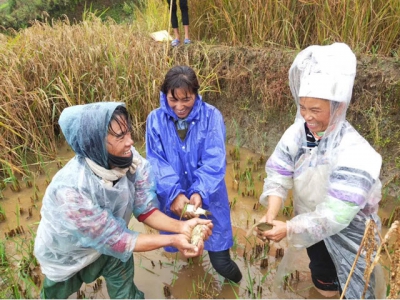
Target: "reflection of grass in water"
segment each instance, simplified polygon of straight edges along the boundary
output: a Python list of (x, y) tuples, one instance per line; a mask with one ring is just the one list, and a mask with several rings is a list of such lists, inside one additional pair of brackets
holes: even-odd
[(386, 206), (388, 197), (387, 198), (388, 194), (388, 187), (386, 187), (382, 189), (382, 198), (380, 202), (380, 207), (383, 208)]
[(171, 281), (171, 286), (175, 286), (174, 285), (178, 277), (177, 275), (178, 273), (178, 267), (179, 269), (178, 260), (178, 253), (176, 253), (175, 256), (174, 260), (172, 264), (173, 268), (173, 273), (172, 271), (173, 276), (172, 283)]
[(254, 289), (253, 291), (254, 283), (255, 283), (250, 273), (250, 267), (248, 264), (247, 268), (246, 281), (246, 290), (248, 294), (249, 297), (250, 295), (250, 298), (253, 298), (254, 294)]
[(17, 227), (21, 226), (20, 225), (20, 207), (18, 201), (16, 204), (16, 212), (15, 210), (16, 217)]
[(0, 285), (0, 298), (14, 298), (18, 299), (27, 298), (34, 298), (38, 296), (39, 290), (38, 286), (41, 284), (39, 276), (36, 272), (38, 265), (36, 259), (33, 255), (34, 234), (31, 230), (32, 237), (27, 240), (25, 236), (18, 236), (13, 238), (9, 238), (7, 242), (13, 244), (15, 251), (12, 253), (6, 253), (6, 242), (2, 240), (0, 243), (0, 274), (2, 274)]
[(400, 206), (398, 206), (393, 208), (389, 215), (389, 217), (383, 217), (382, 220), (382, 225), (387, 227), (391, 227), (393, 223), (394, 222), (400, 219)]
[(8, 265), (8, 261), (6, 257), (5, 249), (5, 245), (3, 241), (0, 240), (0, 267), (7, 267)]
[(235, 119), (234, 118), (233, 122), (235, 129), (235, 145), (234, 150), (233, 150), (231, 155), (233, 160), (240, 160), (240, 155), (241, 137), (241, 133), (239, 129), (240, 128), (238, 123), (237, 123)]
[(5, 211), (0, 204), (0, 222), (2, 222), (6, 220), (6, 215)]
[(228, 282), (228, 284), (231, 286), (232, 290), (233, 294), (234, 292), (235, 298), (236, 299), (240, 299), (239, 295), (236, 293), (235, 287), (236, 287), (239, 285), (231, 281)]
[(32, 186), (32, 173), (27, 162), (26, 155), (24, 155), (22, 159), (22, 170), (24, 174), (22, 178), (22, 180), (25, 184), (27, 188), (33, 187)]
[(236, 259), (237, 255), (238, 239), (237, 235), (238, 233), (237, 231), (233, 237), (233, 245), (230, 250), (234, 253)]
[(6, 173), (7, 178), (3, 179), (3, 182), (6, 184), (11, 184), (11, 190), (15, 192), (19, 192), (20, 191), (20, 187), (19, 182), (17, 178), (14, 173), (13, 169), (9, 163), (4, 163), (6, 164), (2, 164), (2, 170), (5, 175)]
[(197, 282), (193, 280), (192, 283), (192, 290), (189, 298), (192, 298), (192, 295), (194, 298), (203, 299), (212, 299), (216, 297), (214, 296), (217, 296), (216, 292), (212, 285), (213, 281), (213, 277), (211, 275), (209, 279), (207, 279), (209, 273), (207, 272), (206, 271), (203, 277), (198, 276), (198, 278)]
[(399, 220), (400, 218), (400, 206), (398, 206), (394, 208), (391, 213), (389, 218), (388, 227), (390, 227), (395, 220)]

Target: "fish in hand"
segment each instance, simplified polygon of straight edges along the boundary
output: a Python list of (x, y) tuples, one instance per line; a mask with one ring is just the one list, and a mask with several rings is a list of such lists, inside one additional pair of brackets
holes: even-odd
[(208, 216), (212, 215), (212, 213), (200, 207), (198, 207), (195, 211), (194, 209), (194, 205), (190, 204), (187, 204), (185, 207), (185, 213), (193, 213), (197, 215), (201, 215)]
[(191, 234), (191, 244), (197, 246), (201, 238), (202, 241), (203, 239), (203, 230), (205, 230), (207, 226), (199, 224), (194, 227)]

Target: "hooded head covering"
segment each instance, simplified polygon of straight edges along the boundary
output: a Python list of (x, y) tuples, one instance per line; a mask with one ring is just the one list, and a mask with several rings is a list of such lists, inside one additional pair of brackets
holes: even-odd
[(345, 43), (333, 43), (335, 44), (324, 46), (314, 45), (306, 48), (297, 55), (289, 71), (289, 81), (292, 94), (298, 104), (300, 97), (311, 97), (334, 101), (349, 104), (351, 99), (353, 86), (356, 73), (356, 57), (350, 48)]
[(108, 132), (108, 126), (115, 109), (119, 106), (125, 106), (125, 104), (116, 102), (101, 102), (88, 104), (72, 106), (65, 109), (62, 112), (59, 120), (59, 124), (64, 135), (68, 143), (76, 154), (76, 155), (88, 158), (96, 163), (100, 166), (107, 169), (109, 168), (108, 159), (108, 153), (106, 147), (106, 139)]
[(296, 57), (289, 71), (289, 83), (291, 91), (297, 106), (297, 110), (296, 121), (303, 123), (306, 122), (301, 115), (299, 103), (301, 97), (310, 97), (322, 99), (330, 101), (330, 117), (328, 127), (324, 134), (334, 136), (338, 134), (342, 124), (346, 118), (346, 112), (352, 96), (352, 92), (356, 71), (357, 60), (351, 49), (345, 43), (333, 43), (335, 44), (323, 46), (316, 45), (310, 46), (300, 52)]
[[(264, 205), (268, 205), (268, 195), (274, 195), (286, 200), (289, 190), (292, 190), (295, 216), (287, 222), (287, 239), (289, 246), (288, 251), (280, 263), (275, 277), (274, 288), (283, 287), (283, 277), (295, 269), (296, 248), (300, 249), (314, 245), (321, 241), (326, 247), (334, 264), (340, 286), (344, 288), (348, 275), (354, 267), (353, 262), (358, 256), (357, 251), (362, 240), (366, 223), (371, 219), (376, 222), (380, 218), (376, 215), (381, 197), (381, 184), (379, 178), (381, 167), (381, 157), (357, 131), (345, 119), (345, 113), (351, 99), (356, 70), (356, 57), (347, 45), (339, 42), (328, 46), (310, 46), (297, 55), (289, 71), (289, 82), (292, 94), (297, 105), (297, 113), (295, 122), (284, 134), (266, 164), (267, 177), (264, 183), (264, 189), (259, 201)], [(319, 98), (328, 101), (330, 105), (329, 123), (318, 143), (310, 143), (308, 138), (316, 135), (307, 133), (307, 122), (319, 122), (310, 114), (305, 112), (306, 121), (301, 115), (299, 102), (301, 97)], [(365, 282), (364, 271), (368, 269), (369, 258), (364, 258), (357, 260), (357, 273), (354, 273), (345, 295), (346, 298), (360, 298), (363, 290), (366, 298), (377, 298), (374, 279), (379, 279), (379, 275), (374, 269), (368, 289), (364, 289)]]

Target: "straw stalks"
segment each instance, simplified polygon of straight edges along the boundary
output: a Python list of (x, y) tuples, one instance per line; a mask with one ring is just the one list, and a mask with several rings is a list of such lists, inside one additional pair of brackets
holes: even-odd
[(386, 244), (393, 235), (395, 240), (393, 244), (394, 253), (391, 258), (390, 271), (390, 279), (389, 284), (390, 288), (390, 292), (387, 298), (390, 299), (398, 299), (400, 295), (400, 224), (397, 219), (392, 225), (388, 232), (385, 236), (384, 240)]
[[(21, 32), (9, 32), (11, 37), (0, 45), (0, 128), (0, 162), (3, 166), (9, 165), (15, 175), (27, 175), (25, 184), (29, 185), (29, 176), (21, 166), (42, 160), (47, 161), (55, 158), (59, 141), (62, 136), (57, 121), (62, 110), (67, 106), (97, 101), (121, 101), (126, 103), (132, 115), (135, 139), (143, 139), (145, 119), (150, 111), (158, 106), (159, 86), (167, 69), (176, 64), (189, 64), (196, 70), (201, 83), (201, 93), (221, 93), (220, 81), (238, 80), (233, 89), (250, 89), (250, 93), (238, 104), (245, 114), (251, 113), (253, 98), (265, 103), (266, 117), (270, 118), (271, 108), (288, 107), (286, 81), (278, 79), (288, 72), (284, 66), (278, 68), (274, 74), (265, 74), (256, 68), (244, 68), (242, 73), (237, 75), (224, 72), (217, 76), (217, 69), (229, 70), (229, 64), (247, 65), (249, 57), (242, 55), (220, 54), (219, 62), (210, 62), (210, 51), (204, 44), (198, 43), (189, 49), (168, 49), (167, 44), (149, 43), (148, 33), (168, 27), (169, 13), (166, 2), (151, 0), (133, 10), (135, 22), (127, 24), (117, 24), (111, 20), (104, 22), (92, 13), (85, 12), (83, 23), (73, 24), (66, 18), (45, 23), (33, 22), (33, 26)], [(354, 1), (350, 3), (344, 0), (323, 2), (252, 0), (243, 2), (219, 0), (202, 2), (190, 2), (191, 20), (191, 33), (199, 39), (217, 39), (222, 43), (233, 45), (282, 45), (299, 48), (314, 43), (322, 44), (334, 41), (345, 41), (354, 49), (366, 52), (374, 51), (378, 54), (390, 53), (399, 48), (400, 8), (398, 1)], [(389, 142), (375, 129), (375, 136), (382, 145)], [(264, 125), (266, 121), (258, 118), (254, 120), (256, 129)], [(0, 177), (9, 178), (4, 167), (0, 171)], [(238, 135), (237, 145), (241, 146), (242, 142)], [(266, 77), (260, 85), (259, 76)]]
[(348, 43), (352, 48), (360, 52), (383, 55), (391, 55), (398, 52), (400, 41), (399, 37), (400, 27), (400, 3), (394, 0), (388, 1), (381, 0), (375, 1), (370, 0), (366, 1), (361, 0), (351, 1), (344, 0), (332, 1), (327, 0), (321, 1), (309, 0), (305, 1), (285, 0), (281, 1), (265, 0), (231, 1), (225, 0), (192, 2), (190, 9), (193, 13), (194, 35), (199, 39), (205, 38), (218, 43), (233, 45), (242, 45), (263, 46), (271, 44), (299, 49), (314, 44), (325, 44), (340, 41)]
[[(382, 249), (385, 249), (391, 266), (390, 289), (390, 294), (388, 298), (391, 299), (397, 298), (400, 291), (399, 276), (400, 272), (400, 252), (399, 250), (400, 240), (399, 221), (397, 220), (394, 222), (384, 238), (380, 235), (377, 225), (373, 220), (368, 220), (366, 225), (365, 232), (351, 270), (340, 298), (343, 299), (358, 259), (362, 252), (365, 252), (365, 260), (367, 265), (364, 274), (365, 283), (363, 292), (361, 298), (364, 299), (369, 283), (370, 276), (381, 257), (381, 253)], [(394, 246), (395, 251), (392, 258), (391, 257), (387, 247), (387, 244), (390, 238), (395, 235), (397, 237)], [(380, 242), (379, 247), (375, 239), (375, 232), (377, 232), (379, 237)]]
[(18, 33), (14, 39), (10, 38), (8, 42), (0, 44), (0, 77), (2, 81), (0, 88), (0, 160), (1, 165), (0, 176), (7, 179), (17, 191), (17, 174), (24, 175), (25, 183), (29, 185), (29, 176), (27, 166), (40, 161), (38, 168), (41, 172), (45, 162), (56, 158), (58, 144), (62, 136), (58, 123), (59, 114), (67, 106), (100, 101), (120, 101), (126, 103), (132, 118), (134, 139), (143, 140), (145, 120), (149, 112), (159, 106), (159, 88), (164, 75), (170, 67), (176, 64), (190, 64), (197, 72), (202, 88), (200, 92), (219, 92), (219, 84), (214, 68), (219, 67), (210, 65), (206, 55), (196, 64), (174, 52), (167, 60), (162, 45), (148, 42), (147, 32), (138, 31), (138, 25), (119, 25), (111, 20), (104, 22), (89, 12), (81, 24), (72, 25), (67, 18), (48, 24), (35, 22), (32, 27)]

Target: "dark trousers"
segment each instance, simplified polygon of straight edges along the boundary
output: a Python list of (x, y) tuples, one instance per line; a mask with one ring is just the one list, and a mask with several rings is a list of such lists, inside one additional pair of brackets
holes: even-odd
[(105, 278), (108, 293), (111, 299), (144, 299), (144, 294), (136, 286), (133, 281), (134, 275), (134, 263), (133, 256), (125, 263), (118, 259), (107, 255), (101, 255), (96, 261), (85, 267), (73, 276), (70, 278), (62, 282), (55, 282), (45, 277), (40, 297), (42, 299), (66, 299), (71, 295), (79, 290), (83, 282), (87, 283), (91, 283), (101, 276)]
[(341, 293), (340, 285), (339, 283), (335, 266), (325, 245), (324, 241), (321, 241), (307, 248), (307, 252), (310, 259), (309, 267), (311, 271), (311, 275), (314, 285), (318, 288), (322, 290), (330, 291), (334, 291), (339, 290)]
[[(189, 25), (189, 21), (188, 4), (187, 0), (172, 0), (173, 1), (172, 10), (171, 20), (172, 28), (178, 28), (177, 8), (177, 1), (179, 1), (179, 5), (182, 17), (182, 24), (185, 25)], [(168, 0), (167, 1), (170, 7), (171, 0)]]
[(224, 277), (236, 283), (237, 283), (242, 279), (242, 275), (240, 270), (237, 265), (230, 257), (229, 249), (225, 250), (216, 252), (208, 251), (208, 252), (210, 259), (212, 265), (217, 272)]

